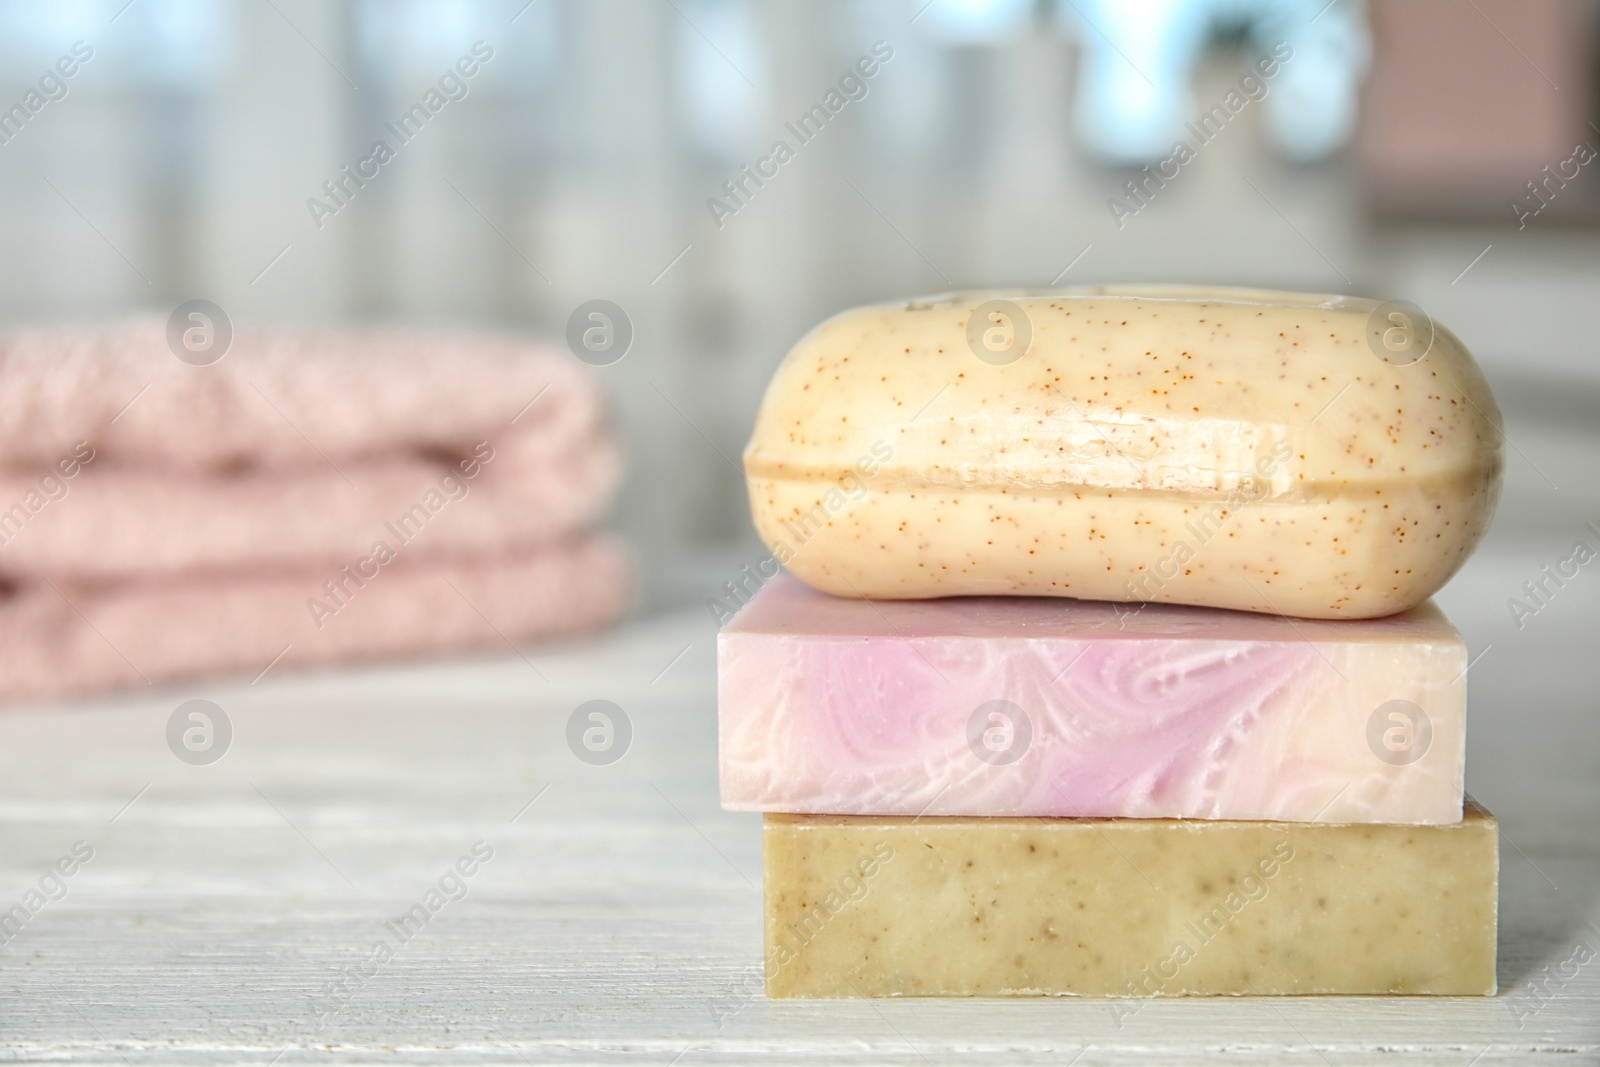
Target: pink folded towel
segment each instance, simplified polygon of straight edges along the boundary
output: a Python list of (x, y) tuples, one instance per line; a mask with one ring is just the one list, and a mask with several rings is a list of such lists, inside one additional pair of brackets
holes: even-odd
[(15, 590), (0, 606), (0, 691), (7, 699), (47, 697), (226, 673), (248, 678), (319, 664), (470, 649), (511, 651), (519, 641), (592, 629), (616, 620), (629, 606), (628, 558), (616, 540), (585, 536), (518, 555), (412, 561), (398, 559), (378, 579), (355, 591), (331, 614), (312, 619), (303, 602), (325, 575), (307, 569), (241, 577), (182, 579), (167, 577), (88, 587), (41, 583)]
[(0, 342), (0, 635), (0, 697), (48, 695), (226, 669), (258, 670), (288, 644), (282, 665), (492, 644), (601, 625), (625, 611), (631, 581), (624, 552), (589, 534), (611, 499), (620, 474), (620, 451), (594, 374), (565, 354), (511, 339), (389, 331), (239, 331), (222, 361), (197, 367), (173, 357), (162, 322), (149, 319), (114, 330), (29, 332)]
[[(590, 372), (568, 356), (509, 339), (389, 332), (240, 333), (222, 361), (201, 368), (178, 361), (167, 348), (163, 323), (148, 320), (126, 328), (93, 332), (33, 332), (0, 343), (0, 575), (99, 576), (290, 564), (311, 558), (344, 561), (383, 534), (383, 524), (412, 511), (412, 527), (427, 526), (415, 552), (478, 550), (550, 540), (593, 523), (609, 501), (619, 476), (619, 452), (599, 386)], [(54, 472), (70, 497), (29, 512), (26, 497)], [(70, 479), (59, 478), (58, 464), (87, 447), (94, 457)], [(447, 501), (425, 521), (414, 509), (431, 488)], [(463, 477), (459, 463), (476, 459), (475, 477)], [(448, 474), (460, 485), (439, 486)]]

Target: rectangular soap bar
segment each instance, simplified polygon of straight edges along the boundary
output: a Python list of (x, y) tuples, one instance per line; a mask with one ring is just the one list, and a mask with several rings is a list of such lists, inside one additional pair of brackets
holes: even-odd
[(1156, 820), (910, 818), (768, 815), (764, 827), (766, 993), (770, 997), (982, 996), (1069, 995), (1136, 997), (1191, 995), (1366, 994), (1490, 995), (1496, 991), (1497, 821), (1469, 801), (1464, 822), (1438, 827)]
[(832, 598), (787, 575), (767, 583), (718, 635), (721, 799), (726, 809), (832, 814), (1121, 817), (1441, 824), (1461, 819), (1467, 656), (1462, 638), (1431, 602), (1382, 620), (1315, 621), (1173, 605), (1132, 606), (1056, 598), (975, 598), (882, 602)]

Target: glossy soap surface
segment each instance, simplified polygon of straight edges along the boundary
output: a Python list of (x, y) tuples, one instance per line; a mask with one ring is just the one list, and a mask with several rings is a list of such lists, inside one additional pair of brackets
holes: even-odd
[(1462, 817), (1467, 653), (1461, 637), (1431, 602), (1382, 620), (1336, 622), (1285, 619), (1244, 612), (1165, 605), (1130, 606), (1052, 598), (959, 598), (875, 603), (825, 596), (788, 575), (768, 583), (718, 635), (720, 767), (722, 806), (738, 810), (876, 815), (1075, 816), (1448, 824)]
[[(1466, 347), (1441, 325), (1409, 320), (1414, 345), (1395, 354), (1386, 343), (1397, 327), (1376, 301), (1320, 295), (1150, 287), (1021, 293), (976, 293), (851, 309), (819, 325), (788, 354), (768, 388), (744, 457), (756, 527), (779, 561), (813, 586), (838, 596), (895, 599), (977, 595), (1036, 595), (1196, 604), (1316, 618), (1376, 618), (1419, 604), (1444, 584), (1481, 539), (1497, 502), (1503, 461), (1500, 412)], [(975, 311), (998, 299), (1014, 309), (988, 323), (1026, 351), (1006, 364), (979, 358), (987, 333), (967, 329)]]

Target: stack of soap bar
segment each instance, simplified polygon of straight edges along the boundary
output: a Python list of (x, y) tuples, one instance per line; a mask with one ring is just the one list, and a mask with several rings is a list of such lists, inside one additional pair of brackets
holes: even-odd
[(1065, 816), (1444, 824), (1461, 820), (1464, 771), (1466, 646), (1431, 602), (1379, 621), (1297, 621), (1219, 609), (1012, 597), (866, 603), (827, 596), (788, 575), (768, 583), (718, 636), (721, 795), (725, 808), (771, 812), (892, 815)]
[(1460, 637), (1429, 600), (1481, 541), (1498, 499), (1504, 457), (1498, 409), (1478, 366), (1458, 339), (1412, 306), (1332, 296), (1168, 287), (956, 295), (849, 310), (815, 328), (783, 360), (764, 398), (744, 460), (755, 527), (773, 553), (754, 589), (726, 589), (743, 606), (719, 635), (720, 774), (725, 807), (766, 812), (766, 982), (770, 997), (1075, 995), (1484, 994), (1495, 991), (1497, 828), (1489, 813), (1463, 799), (1467, 652)]
[(1497, 825), (1490, 814), (1470, 802), (1462, 823), (1425, 827), (1224, 821), (839, 817), (816, 815), (768, 815), (765, 824), (767, 993), (777, 997), (1075, 995), (1142, 996), (1225, 994), (1385, 994), (1488, 995), (1496, 990)]

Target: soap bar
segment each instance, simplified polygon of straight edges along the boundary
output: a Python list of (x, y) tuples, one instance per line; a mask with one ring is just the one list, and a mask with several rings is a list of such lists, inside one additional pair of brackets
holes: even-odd
[(779, 564), (823, 591), (843, 597), (924, 598), (958, 595), (1040, 595), (1191, 604), (1318, 618), (1366, 618), (1401, 612), (1437, 592), (1479, 543), (1498, 500), (1503, 461), (1500, 415), (1482, 373), (1461, 341), (1421, 313), (1366, 299), (1239, 290), (1148, 287), (961, 295), (848, 310), (816, 327), (785, 357), (766, 393), (744, 459), (755, 525)]
[(874, 815), (1079, 816), (1446, 824), (1462, 817), (1467, 651), (1460, 636), (1431, 602), (1385, 619), (1361, 621), (1313, 621), (1176, 605), (1123, 605), (1055, 598), (979, 598), (878, 602), (827, 597), (788, 575), (763, 586), (717, 637), (721, 803), (734, 810)]
[(1465, 821), (1444, 827), (1150, 820), (914, 818), (767, 815), (764, 826), (766, 992), (769, 997), (993, 996), (1070, 995), (1129, 997), (1233, 994), (1385, 994), (1490, 995), (1496, 991), (1497, 824), (1488, 812), (1469, 801)]

